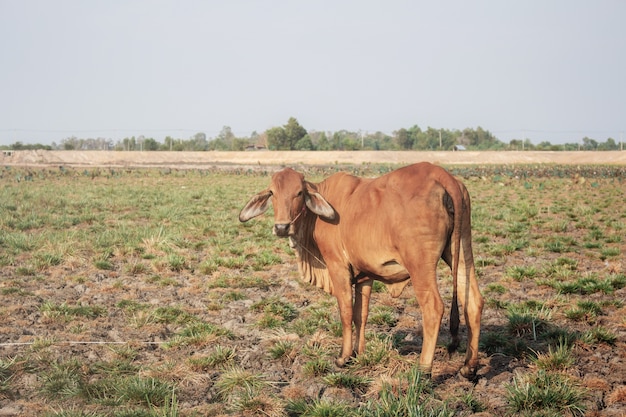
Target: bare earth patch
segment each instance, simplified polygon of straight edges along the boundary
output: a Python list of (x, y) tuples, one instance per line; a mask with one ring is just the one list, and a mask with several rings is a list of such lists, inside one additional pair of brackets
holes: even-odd
[[(339, 337), (330, 330), (304, 336), (258, 325), (264, 319), (274, 317), (263, 310), (263, 300), (287, 300), (301, 315), (318, 314), (326, 322), (337, 317), (336, 301), (319, 290), (300, 283), (295, 262), (284, 241), (276, 241), (278, 263), (255, 271), (218, 265), (212, 271), (199, 271), (206, 247), (192, 247), (199, 240), (220, 239), (219, 232), (207, 232), (200, 239), (191, 232), (177, 243), (198, 257), (179, 268), (154, 261), (161, 258), (159, 236), (144, 240), (141, 254), (123, 248), (109, 255), (113, 266), (96, 268), (87, 255), (67, 248), (64, 262), (29, 271), (18, 256), (0, 270), (0, 361), (28, 357), (33, 362), (13, 365), (20, 370), (9, 382), (11, 388), (0, 392), (0, 416), (41, 416), (60, 408), (53, 397), (42, 401), (39, 363), (80, 361), (96, 368), (128, 358), (140, 377), (170, 380), (177, 385), (180, 416), (224, 415), (229, 412), (220, 396), (220, 382), (229, 368), (202, 363), (221, 348), (235, 351), (234, 360), (226, 363), (260, 375), (272, 384), (270, 391), (283, 401), (299, 398), (344, 401), (355, 408), (376, 395), (375, 389), (396, 372), (415, 365), (421, 344), (421, 314), (410, 286), (397, 300), (384, 293), (374, 293), (371, 308), (387, 307), (398, 316), (395, 325), (369, 324), (369, 328), (399, 342), (398, 355), (383, 365), (352, 369), (354, 373), (372, 379), (368, 388), (330, 387), (308, 369), (307, 352), (339, 352)], [(577, 267), (559, 272), (586, 277), (625, 273), (626, 239), (621, 238), (626, 217), (623, 206), (626, 184), (623, 180), (565, 178), (560, 189), (550, 188), (540, 180), (500, 179), (467, 177), (468, 190), (487, 190), (472, 195), (473, 207), (488, 224), (475, 224), (474, 245), (481, 289), (489, 301), (483, 317), (483, 337), (508, 332), (506, 310), (498, 305), (540, 300), (561, 312), (582, 299), (602, 305), (602, 315), (573, 322), (560, 312), (550, 322), (580, 333), (606, 327), (617, 337), (613, 343), (580, 342), (573, 345), (576, 362), (564, 372), (588, 390), (587, 415), (609, 417), (626, 416), (626, 287), (607, 293), (564, 295), (531, 279), (517, 279), (514, 273), (535, 267), (537, 275), (569, 258)], [(24, 151), (0, 157), (0, 167), (76, 167), (75, 178), (83, 178), (83, 169), (115, 167), (132, 168), (273, 170), (281, 166), (391, 164), (403, 164), (426, 160), (445, 165), (553, 164), (558, 165), (626, 165), (626, 152), (136, 152)], [(519, 376), (537, 369), (524, 345), (519, 347), (524, 353), (508, 351), (482, 351), (478, 381), (469, 383), (458, 375), (464, 354), (447, 354), (448, 324), (444, 316), (434, 368), (434, 395), (451, 402), (458, 415), (499, 416), (507, 414), (506, 387)], [(232, 334), (207, 336), (205, 340), (169, 345), (186, 325), (184, 315), (166, 320), (154, 314), (161, 307), (175, 307)], [(619, 255), (597, 256), (598, 249), (581, 246), (597, 228), (608, 236), (598, 234), (596, 240), (606, 239)], [(615, 188), (613, 206), (597, 213), (587, 207), (599, 191)], [(89, 312), (83, 316), (62, 317), (64, 306), (105, 306), (107, 313)], [(548, 246), (533, 247), (533, 239), (544, 239), (551, 234), (561, 238), (557, 243), (577, 242), (571, 249)], [(443, 300), (450, 300), (449, 271), (443, 267), (439, 270)], [(532, 348), (545, 349), (533, 340), (533, 328), (521, 328), (519, 338)], [(267, 353), (281, 343), (296, 349), (274, 360)], [(529, 227), (525, 250), (516, 249), (518, 228)], [(485, 212), (493, 200), (512, 206), (503, 214)], [(460, 401), (464, 394), (485, 405), (481, 412)], [(523, 189), (531, 190), (538, 200), (524, 204)], [(170, 183), (179, 188), (192, 187), (183, 176)], [(540, 217), (533, 226), (523, 225), (523, 215)], [(81, 403), (61, 402), (64, 408), (80, 411)], [(590, 200), (575, 202), (564, 196), (583, 195)], [(89, 182), (106, 185), (110, 180), (98, 176)], [(568, 221), (558, 214), (571, 209)], [(154, 184), (138, 175), (136, 181)], [(54, 307), (47, 310), (41, 306), (45, 302)], [(312, 312), (309, 306), (326, 306)], [(228, 277), (224, 285), (216, 276)], [(136, 257), (136, 266), (127, 260)]]
[(0, 165), (37, 166), (64, 165), (68, 166), (119, 167), (151, 167), (196, 168), (232, 165), (250, 167), (272, 165), (286, 165), (293, 166), (302, 165), (365, 164), (387, 163), (392, 164), (405, 164), (425, 161), (445, 165), (470, 164), (537, 164), (626, 165), (626, 152), (562, 152), (538, 151), (521, 152), (517, 151), (497, 152), (492, 151), (478, 152), (471, 151), (449, 152), (379, 151), (317, 151), (313, 152), (295, 151), (210, 152), (126, 152), (104, 151), (43, 151), (17, 151), (11, 156), (0, 156)]

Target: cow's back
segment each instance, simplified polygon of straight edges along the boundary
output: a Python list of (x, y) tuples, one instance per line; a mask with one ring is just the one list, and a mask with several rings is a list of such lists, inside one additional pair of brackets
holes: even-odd
[(375, 179), (361, 178), (345, 173), (339, 173), (332, 176), (323, 182), (322, 194), (331, 203), (346, 225), (354, 226), (351, 220), (370, 214), (388, 223), (390, 218), (399, 218), (416, 215), (416, 210), (421, 211), (425, 209), (435, 210), (440, 209), (445, 190), (441, 183), (440, 178), (451, 175), (441, 167), (425, 162), (407, 166), (391, 172)]

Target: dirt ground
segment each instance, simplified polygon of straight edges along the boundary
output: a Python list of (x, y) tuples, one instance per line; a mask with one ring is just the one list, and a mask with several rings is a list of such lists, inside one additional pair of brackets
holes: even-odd
[[(403, 164), (421, 161), (428, 161), (444, 165), (535, 164), (578, 165), (626, 165), (626, 152), (392, 152), (386, 151), (334, 152), (144, 152), (68, 151), (19, 151), (9, 155), (0, 155), (0, 165), (10, 166), (132, 167), (193, 169), (214, 167), (250, 169), (281, 166), (384, 163)], [(257, 289), (243, 290), (246, 296), (243, 301), (231, 302), (226, 310), (207, 313), (207, 320), (216, 322), (237, 334), (239, 351), (246, 353), (239, 360), (246, 369), (261, 371), (274, 381), (291, 381), (303, 364), (297, 363), (284, 365), (268, 361), (266, 357), (267, 342), (273, 336), (242, 328), (241, 323), (254, 323), (259, 314), (249, 310), (251, 304), (276, 293), (276, 288), (261, 291)], [(482, 356), (481, 361), (480, 380), (475, 386), (456, 375), (462, 361), (461, 354), (449, 359), (445, 349), (438, 349), (435, 374), (439, 375), (437, 391), (468, 391), (490, 407), (480, 416), (497, 416), (504, 412), (504, 385), (528, 365), (503, 355)], [(612, 417), (620, 415), (626, 410), (626, 402), (618, 400), (608, 406), (604, 404), (611, 395), (623, 394), (625, 354), (623, 348), (624, 328), (620, 328), (618, 346), (602, 346), (589, 353), (579, 367), (580, 376), (588, 387), (596, 383), (592, 401), (603, 405), (590, 407), (589, 415)], [(102, 303), (119, 296), (116, 284), (120, 278), (113, 273), (98, 275), (97, 287), (108, 289), (104, 293), (81, 283), (71, 288), (47, 288), (49, 298), (63, 290), (66, 297), (73, 297), (73, 302), (92, 297)], [(201, 414), (210, 410), (202, 403), (213, 394), (210, 381), (182, 381), (181, 410), (194, 410)], [(179, 292), (156, 286), (148, 287), (140, 280), (130, 286), (130, 291), (141, 295), (141, 302), (175, 303), (191, 295), (184, 292), (195, 288), (191, 281)], [(396, 301), (382, 295), (377, 302), (394, 306), (405, 303), (404, 311), (411, 321), (403, 323), (405, 328), (415, 328), (419, 317), (419, 310), (408, 303), (409, 292), (403, 299)], [(32, 415), (26, 393), (23, 400), (0, 403), (0, 415)], [(303, 293), (300, 287), (283, 286), (278, 295), (297, 300), (297, 305), (306, 305), (312, 297), (323, 297), (318, 291)], [(297, 275), (295, 261), (264, 272), (272, 280)], [(346, 393), (339, 390), (323, 390), (320, 384), (309, 384), (305, 382), (296, 385), (308, 386), (307, 390), (322, 398), (339, 398)], [(37, 305), (12, 307), (25, 323), (37, 322), (39, 318), (25, 311), (37, 312)], [(485, 313), (483, 324), (485, 332), (502, 325), (501, 313)], [(79, 357), (88, 357), (99, 351), (92, 345), (63, 347)], [(121, 335), (103, 318), (101, 324), (102, 339), (121, 340)], [(143, 349), (146, 361), (166, 361), (171, 352)], [(518, 289), (511, 289), (511, 293), (523, 300), (528, 289), (520, 285)], [(8, 356), (15, 355), (19, 350), (15, 347), (2, 352)], [(524, 260), (511, 257), (509, 265), (523, 264)], [(624, 268), (623, 258), (615, 262), (620, 271)], [(24, 391), (36, 383), (26, 381)], [(10, 338), (15, 341), (28, 333)], [(490, 282), (486, 271), (485, 282)], [(490, 279), (495, 282), (495, 271)], [(37, 292), (34, 287), (25, 290)]]
[(262, 165), (299, 165), (356, 164), (378, 163), (405, 164), (424, 161), (445, 165), (470, 164), (578, 164), (585, 165), (592, 164), (626, 165), (626, 152), (587, 152), (583, 151), (563, 152), (541, 151), (494, 151), (426, 152), (404, 151), (263, 151), (237, 152), (135, 152), (99, 151), (38, 151), (16, 151), (11, 155), (0, 154), (0, 165), (33, 166), (48, 166), (52, 165), (79, 166), (147, 167), (196, 168), (211, 166), (225, 166), (240, 165), (246, 167), (252, 167)]

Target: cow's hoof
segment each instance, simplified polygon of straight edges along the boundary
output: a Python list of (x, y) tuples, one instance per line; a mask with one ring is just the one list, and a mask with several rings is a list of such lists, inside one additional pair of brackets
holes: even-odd
[(476, 380), (477, 374), (477, 367), (475, 367), (463, 366), (460, 371), (461, 375), (467, 379), (471, 381), (472, 381)]
[(335, 360), (335, 363), (337, 367), (342, 368), (348, 364), (348, 363), (351, 359), (351, 357), (340, 357)]
[(422, 375), (424, 377), (427, 379), (431, 379), (432, 377), (432, 365), (428, 366), (422, 365), (418, 365), (418, 370)]

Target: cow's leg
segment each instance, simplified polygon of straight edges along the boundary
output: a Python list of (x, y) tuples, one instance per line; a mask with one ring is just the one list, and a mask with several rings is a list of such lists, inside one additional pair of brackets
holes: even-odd
[(342, 367), (349, 361), (353, 354), (352, 343), (353, 302), (351, 281), (348, 279), (338, 281), (334, 281), (334, 294), (337, 299), (342, 327), (342, 349), (340, 357), (336, 361), (337, 366)]
[[(428, 373), (432, 372), (432, 365), (441, 322), (443, 316), (444, 308), (443, 302), (439, 293), (436, 280), (436, 262), (425, 262), (424, 264), (416, 265), (409, 270), (417, 300), (421, 310), (423, 319), (423, 337), (422, 350), (420, 355), (419, 366), (423, 372)], [(421, 262), (423, 260), (417, 257)]]
[(355, 327), (356, 336), (355, 341), (356, 345), (355, 350), (357, 354), (362, 354), (365, 350), (365, 329), (368, 317), (369, 309), (369, 302), (372, 289), (373, 280), (369, 279), (369, 280), (355, 284), (355, 292), (354, 311), (353, 316)]
[(459, 261), (458, 284), (458, 297), (463, 306), (464, 316), (468, 330), (468, 341), (465, 362), (460, 374), (469, 379), (474, 379), (478, 368), (478, 350), (482, 310), (484, 301), (479, 290), (471, 249), (471, 244), (464, 243), (461, 252), (461, 256)]

